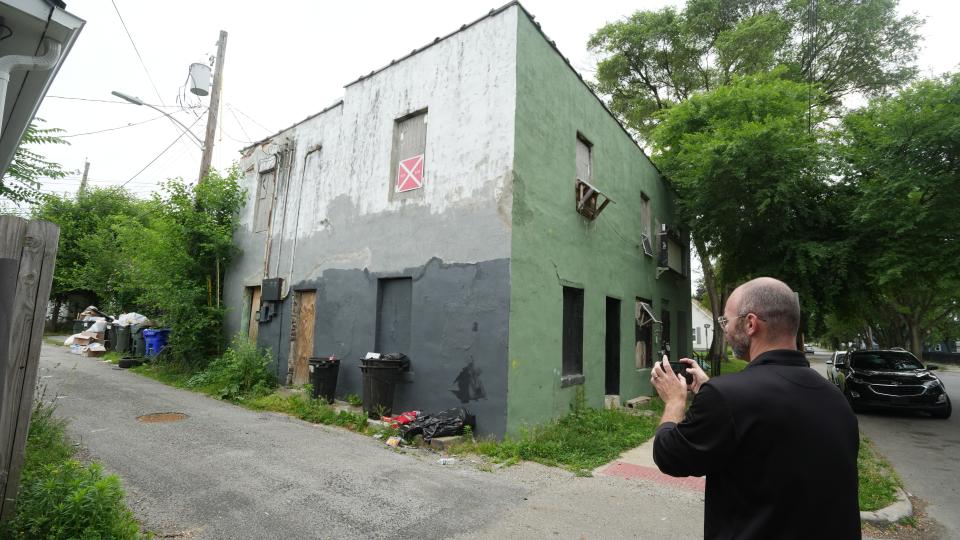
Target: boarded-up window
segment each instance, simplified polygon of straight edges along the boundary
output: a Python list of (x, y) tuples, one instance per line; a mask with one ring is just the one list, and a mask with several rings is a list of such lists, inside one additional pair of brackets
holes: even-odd
[(577, 179), (587, 182), (592, 182), (592, 144), (584, 137), (578, 133), (576, 143), (576, 171)]
[(422, 188), (426, 169), (425, 154), (427, 119), (427, 111), (422, 111), (396, 121), (395, 126), (393, 160), (391, 171), (391, 179), (392, 193), (401, 193), (416, 190)]
[(563, 286), (563, 323), (562, 343), (563, 357), (562, 376), (583, 374), (583, 322), (584, 294), (582, 289)]
[(269, 225), (276, 177), (275, 170), (260, 173), (258, 182), (256, 203), (255, 207), (254, 228), (255, 232), (266, 231)]
[(637, 297), (635, 307), (635, 365), (636, 369), (643, 369), (652, 367), (653, 355), (653, 331), (654, 325), (659, 323), (654, 316), (650, 301), (642, 298)]

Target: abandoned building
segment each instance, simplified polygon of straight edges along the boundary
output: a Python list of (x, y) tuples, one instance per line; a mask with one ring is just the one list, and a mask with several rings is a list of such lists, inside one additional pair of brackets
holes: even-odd
[(242, 252), (229, 270), (225, 287), (230, 333), (247, 332), (272, 352), (280, 383), (308, 383), (308, 358), (333, 355), (341, 359), (337, 395), (361, 394), (360, 359), (369, 351), (406, 353), (412, 366), (397, 387), (394, 409), (432, 412), (461, 405), (477, 416), (478, 433), (502, 436), (565, 414), (581, 389), (588, 405), (602, 407), (606, 396), (629, 398), (652, 394), (648, 373), (654, 357), (667, 350), (673, 360), (690, 352), (691, 321), (688, 233), (675, 227), (673, 192), (640, 147), (578, 75), (521, 4), (513, 2), (347, 85), (343, 100), (243, 151), (241, 166), (248, 198), (235, 239)]

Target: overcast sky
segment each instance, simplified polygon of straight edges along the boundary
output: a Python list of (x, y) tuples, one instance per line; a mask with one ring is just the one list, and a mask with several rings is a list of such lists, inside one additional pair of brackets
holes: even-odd
[[(215, 52), (219, 30), (228, 31), (221, 126), (215, 143), (214, 166), (223, 169), (238, 158), (238, 149), (299, 121), (343, 97), (343, 85), (482, 16), (501, 3), (434, 1), (397, 2), (358, 0), (339, 2), (217, 0), (148, 2), (128, 0), (67, 0), (67, 10), (88, 22), (37, 114), (46, 121), (45, 126), (63, 128), (72, 144), (64, 147), (42, 146), (42, 153), (77, 174), (43, 183), (44, 192), (76, 193), (85, 158), (89, 160), (91, 185), (125, 185), (137, 195), (147, 197), (163, 179), (179, 176), (194, 181), (199, 169), (200, 149), (185, 136), (174, 143), (180, 132), (175, 125), (154, 110), (121, 102), (109, 93), (116, 89), (158, 106), (189, 126), (202, 139), (206, 115), (200, 114), (210, 98), (182, 97), (189, 64), (208, 61)], [(528, 0), (523, 3), (576, 68), (591, 79), (594, 60), (584, 46), (590, 34), (605, 23), (625, 17), (636, 10), (683, 4), (680, 0), (562, 2), (554, 0)], [(919, 64), (925, 76), (956, 69), (956, 28), (960, 3), (950, 0), (902, 0), (901, 12), (916, 12), (927, 19)], [(142, 58), (141, 62), (118, 16), (117, 9)], [(124, 126), (101, 134), (82, 134)]]

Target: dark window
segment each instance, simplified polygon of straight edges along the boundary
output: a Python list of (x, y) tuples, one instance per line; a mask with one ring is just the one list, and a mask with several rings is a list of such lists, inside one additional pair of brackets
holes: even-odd
[(688, 346), (690, 339), (691, 333), (687, 328), (687, 321), (686, 312), (682, 311), (678, 311), (678, 339), (677, 348), (678, 358), (686, 357), (688, 354)]
[(388, 353), (400, 352), (409, 355), (410, 343), (412, 291), (412, 278), (406, 278), (379, 279), (378, 288), (377, 321), (375, 348), (377, 352)]
[(562, 372), (563, 376), (581, 375), (583, 370), (583, 322), (584, 294), (582, 289), (563, 286), (563, 330), (562, 339), (563, 361)]

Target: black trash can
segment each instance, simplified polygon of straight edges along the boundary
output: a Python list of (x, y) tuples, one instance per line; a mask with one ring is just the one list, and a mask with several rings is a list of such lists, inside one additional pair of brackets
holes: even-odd
[(130, 326), (122, 326), (114, 324), (113, 327), (114, 331), (113, 336), (114, 340), (112, 342), (114, 350), (122, 354), (128, 354), (131, 350), (131, 331)]
[(144, 337), (142, 333), (142, 329), (136, 326), (131, 329), (132, 332), (133, 356), (138, 357), (144, 357), (146, 354), (146, 345)]
[(313, 387), (312, 395), (315, 400), (321, 397), (329, 404), (333, 403), (334, 399), (339, 369), (340, 360), (332, 355), (328, 357), (313, 357), (309, 359), (310, 380)]
[(393, 411), (393, 404), (396, 384), (399, 380), (401, 372), (409, 370), (409, 358), (399, 353), (384, 355), (377, 359), (361, 359), (363, 409), (371, 419), (391, 415)]

